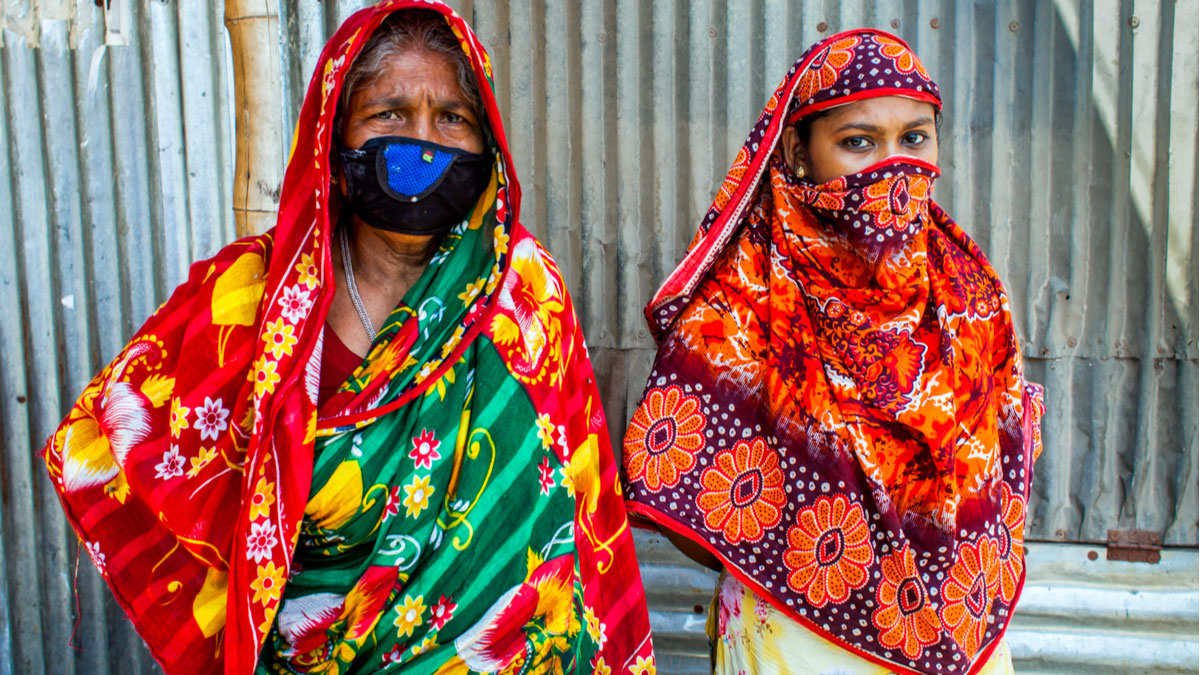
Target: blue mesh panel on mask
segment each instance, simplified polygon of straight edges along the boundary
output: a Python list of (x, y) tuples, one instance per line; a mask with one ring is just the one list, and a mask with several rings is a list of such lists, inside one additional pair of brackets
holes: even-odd
[(451, 154), (411, 144), (389, 144), (384, 149), (384, 158), (387, 171), (388, 186), (395, 192), (404, 196), (416, 196), (421, 194), (436, 182), (448, 166), (453, 158)]

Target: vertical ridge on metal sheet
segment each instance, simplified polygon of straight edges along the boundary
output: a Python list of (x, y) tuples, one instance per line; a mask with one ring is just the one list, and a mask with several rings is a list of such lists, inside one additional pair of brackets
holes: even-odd
[(975, 184), (984, 184), (987, 179), (986, 166), (980, 166), (976, 159), (988, 153), (987, 134), (972, 134), (972, 127), (980, 127), (975, 116), (981, 113), (974, 104), (978, 89), (986, 90), (989, 84), (986, 73), (980, 72), (980, 64), (987, 62), (985, 54), (991, 42), (974, 38), (979, 27), (976, 21), (976, 14), (987, 10), (979, 6), (965, 6), (956, 11), (946, 11), (940, 15), (938, 32), (944, 44), (956, 45), (962, 58), (955, 58), (942, 73), (941, 79), (953, 83), (945, 105), (956, 112), (948, 126), (954, 142), (949, 144), (953, 149), (953, 154), (949, 157), (949, 181), (944, 180), (948, 205), (955, 217), (970, 234), (989, 229), (990, 223), (976, 212), (976, 204), (982, 191), (975, 188)]
[[(17, 292), (24, 298), (42, 298), (41, 302), (28, 302), (24, 309), (25, 327), (11, 353), (26, 355), (25, 371), (30, 441), (47, 433), (44, 419), (58, 407), (59, 379), (54, 351), (32, 348), (36, 345), (51, 345), (55, 339), (55, 310), (50, 260), (50, 217), (47, 206), (45, 166), (42, 152), (41, 101), (35, 51), (15, 40), (4, 47), (5, 99), (14, 196), (13, 212), (19, 260)], [(45, 491), (34, 491), (40, 480), (34, 475), (32, 443), (15, 447), (5, 444), (5, 476), (11, 526), (29, 544), (16, 551), (10, 566), (14, 583), (9, 590), (19, 610), (13, 644), (17, 664), (33, 672), (45, 671), (43, 644), (61, 634), (65, 605), (53, 606), (55, 584), (45, 584), (51, 565), (40, 567), (39, 562), (53, 559), (54, 545), (44, 526), (53, 516), (44, 509)]]
[[(85, 294), (74, 299), (77, 310), (86, 317), (93, 330), (90, 342), (80, 346), (91, 355), (88, 371), (81, 376), (90, 379), (106, 357), (114, 356), (123, 344), (126, 334), (121, 321), (111, 319), (123, 316), (120, 252), (117, 211), (117, 174), (114, 162), (114, 146), (112, 133), (114, 118), (110, 100), (110, 75), (115, 51), (105, 45), (105, 28), (102, 20), (96, 20), (79, 36), (75, 56), (75, 105), (78, 122), (77, 139), (80, 177), (82, 249)], [(69, 398), (71, 392), (63, 392), (63, 396)]]
[(1200, 78), (1195, 67), (1195, 45), (1200, 44), (1200, 31), (1195, 23), (1186, 18), (1200, 14), (1200, 4), (1194, 0), (1182, 0), (1175, 3), (1174, 17), (1169, 27), (1172, 31), (1172, 46), (1170, 57), (1168, 153), (1166, 159), (1168, 199), (1167, 209), (1168, 241), (1166, 279), (1170, 300), (1176, 311), (1167, 346), (1179, 359), (1196, 360), (1198, 354), (1196, 338), (1199, 315), (1197, 311), (1197, 276), (1191, 273), (1197, 268), (1197, 206), (1195, 197), (1197, 181), (1197, 149), (1200, 131), (1194, 117), (1200, 85)]
[[(175, 7), (180, 28), (179, 45), (183, 124), (183, 156), (189, 184), (187, 209), (188, 220), (192, 225), (189, 261), (211, 257), (234, 237), (234, 229), (231, 217), (232, 168), (225, 161), (231, 152), (228, 141), (231, 136), (230, 130), (222, 128), (226, 117), (222, 116), (220, 91), (224, 88), (224, 41), (220, 39), (225, 29), (220, 17), (209, 7), (201, 3), (181, 3)], [(214, 181), (191, 181), (191, 177), (211, 173)], [(285, 144), (291, 141), (289, 137), (280, 140)]]
[[(1200, 27), (1189, 18), (1200, 14), (1200, 4), (1195, 0), (1184, 0), (1175, 4), (1172, 27), (1169, 134), (1168, 155), (1166, 159), (1168, 199), (1167, 208), (1167, 291), (1175, 310), (1173, 333), (1165, 345), (1179, 365), (1177, 414), (1170, 423), (1187, 420), (1190, 413), (1198, 408), (1197, 336), (1197, 203), (1196, 199), (1198, 139), (1200, 128), (1195, 119), (1200, 79), (1196, 65), (1196, 45), (1200, 43)], [(1176, 504), (1195, 504), (1200, 498), (1197, 493), (1200, 441), (1197, 437), (1197, 424), (1179, 424), (1179, 441), (1183, 449), (1174, 471), (1177, 493)], [(1168, 544), (1190, 543), (1195, 536), (1196, 526), (1194, 512), (1191, 518), (1176, 516), (1164, 535), (1164, 542)]]
[[(714, 46), (717, 30), (710, 22), (706, 12), (700, 10), (694, 5), (690, 5), (684, 23), (688, 40), (678, 43), (680, 51), (686, 51), (687, 95), (683, 102), (686, 113), (686, 131), (685, 144), (688, 149), (686, 161), (676, 167), (687, 190), (688, 218), (677, 221), (681, 240), (688, 242), (711, 201), (711, 196), (715, 191), (717, 173), (728, 170), (728, 165), (719, 164), (711, 146), (714, 142), (712, 104), (717, 92), (713, 89), (712, 65)], [(624, 416), (626, 420), (636, 404), (644, 382), (644, 374), (640, 382), (632, 383), (630, 388), (635, 391)], [(680, 259), (682, 255), (667, 263), (663, 273), (657, 281), (661, 282)]]
[[(653, 167), (652, 180), (645, 188), (650, 192), (652, 214), (642, 228), (649, 234), (645, 247), (647, 262), (639, 284), (642, 297), (650, 297), (657, 289), (658, 283), (669, 273), (684, 254), (687, 241), (685, 233), (693, 215), (685, 195), (687, 173), (676, 170), (690, 161), (686, 146), (679, 141), (686, 129), (687, 58), (679, 58), (675, 41), (652, 38), (647, 47), (650, 53), (649, 75), (652, 100), (651, 120), (653, 141), (651, 146), (644, 150), (648, 156), (643, 160)], [(680, 15), (681, 2), (661, 2), (655, 3), (650, 13), (650, 36), (675, 35), (679, 31), (685, 31), (681, 39), (686, 39), (686, 19)], [(648, 342), (648, 329), (638, 315), (628, 335), (619, 346), (628, 349)], [(635, 299), (632, 304), (640, 310), (641, 303)]]
[(156, 296), (163, 297), (186, 277), (187, 269), (193, 259), (191, 248), (191, 224), (188, 217), (189, 182), (184, 164), (183, 125), (178, 18), (173, 4), (150, 3), (145, 6), (143, 38), (148, 38), (149, 62), (154, 66), (148, 79), (153, 91), (150, 108), (153, 123), (150, 127), (153, 152), (152, 193), (160, 206), (153, 235), (159, 241), (162, 262), (157, 281)]
[[(573, 145), (571, 108), (577, 103), (578, 80), (571, 71), (571, 55), (575, 56), (577, 66), (579, 45), (566, 36), (578, 34), (579, 7), (574, 3), (548, 3), (540, 18), (541, 30), (545, 35), (561, 36), (559, 40), (541, 40), (541, 76), (538, 88), (544, 105), (541, 134), (545, 140), (534, 145), (540, 162), (545, 168), (544, 244), (551, 252), (564, 278), (572, 288), (577, 288), (579, 275), (578, 248), (571, 245), (574, 237), (570, 224), (578, 210), (577, 189), (577, 164), (570, 149)], [(531, 33), (536, 34), (537, 24), (530, 26)], [(530, 104), (536, 108), (537, 100), (531, 100)], [(559, 86), (551, 87), (552, 81)]]
[(544, 224), (541, 219), (541, 206), (544, 200), (544, 176), (541, 168), (534, 163), (534, 147), (537, 142), (536, 117), (544, 113), (538, 107), (538, 94), (535, 71), (539, 59), (534, 53), (534, 37), (530, 25), (534, 19), (534, 0), (514, 0), (506, 5), (508, 43), (505, 50), (504, 68), (498, 71), (500, 78), (507, 83), (506, 91), (499, 100), (504, 105), (501, 109), (515, 170), (521, 183), (522, 197), (520, 208), (520, 220), (527, 228), (540, 238), (544, 236)]
[[(1083, 355), (1092, 348), (1085, 337), (1101, 335), (1107, 320), (1104, 307), (1089, 301), (1104, 277), (1093, 272), (1094, 267), (1084, 264), (1089, 260), (1102, 261), (1106, 256), (1103, 250), (1104, 233), (1096, 229), (1074, 227), (1071, 231), (1072, 247), (1063, 302), (1068, 309), (1070, 330), (1061, 321), (1055, 332), (1068, 333), (1059, 345), (1048, 349), (1071, 354), (1068, 359), (1051, 363), (1049, 373), (1064, 372), (1074, 379), (1082, 376), (1086, 382), (1095, 384), (1093, 368), (1077, 371), (1070, 358)], [(1076, 178), (1089, 175), (1089, 168), (1098, 156), (1094, 141), (1093, 71), (1098, 53), (1093, 45), (1091, 7), (1059, 3), (1054, 6), (1053, 18), (1062, 26), (1062, 32), (1072, 48), (1075, 65), (1071, 78), (1064, 78), (1063, 86), (1072, 87), (1074, 104), (1070, 110), (1071, 117), (1063, 132), (1071, 134), (1073, 151), (1069, 157), (1071, 174)], [(1096, 470), (1080, 475), (1061, 485), (1061, 490), (1077, 495), (1078, 501), (1093, 506), (1055, 527), (1055, 531), (1084, 528), (1098, 501), (1108, 501), (1110, 511), (1118, 508), (1115, 493), (1097, 493), (1096, 486), (1119, 484), (1118, 465), (1111, 458), (1096, 452), (1096, 444), (1075, 444), (1049, 464), (1052, 470), (1055, 464), (1090, 463)], [(1058, 396), (1077, 416), (1104, 404), (1095, 397), (1102, 391), (1090, 386), (1083, 391), (1073, 382), (1069, 387), (1054, 387), (1061, 392)], [(1088, 190), (1074, 190), (1067, 196), (1068, 222), (1090, 222), (1094, 216), (1095, 204)], [(1044, 346), (1035, 357), (1050, 356)], [(1097, 326), (1088, 330), (1089, 322)]]
[[(44, 142), (53, 238), (52, 273), (55, 278), (51, 300), (56, 300), (59, 314), (56, 329), (67, 344), (90, 345), (93, 320), (87, 310), (86, 226), (83, 219), (80, 153), (75, 149), (80, 140), (75, 105), (51, 104), (43, 109)], [(58, 512), (58, 502), (35, 455), (33, 467), (40, 498), (43, 550), (50, 552), (42, 562), (47, 578), (47, 606), (53, 619), (62, 621), (61, 625), (51, 624), (44, 646), (47, 663), (61, 663), (63, 673), (74, 672), (78, 664), (68, 656), (70, 636), (69, 628), (74, 617), (73, 595), (76, 591), (91, 598), (99, 595), (95, 577), (86, 573), (81, 584), (74, 584), (69, 571), (76, 552), (74, 537)], [(78, 82), (72, 64), (73, 54), (68, 45), (67, 25), (62, 22), (46, 22), (43, 27), (39, 52), (41, 86), (68, 91), (78, 100)], [(52, 409), (60, 409), (68, 395), (66, 391), (80, 387), (92, 377), (93, 359), (86, 348), (62, 352), (60, 361), (61, 387), (52, 403)], [(95, 658), (105, 656), (99, 649), (103, 638), (92, 625), (78, 636), (80, 643), (94, 648), (87, 654), (92, 671), (99, 672), (104, 668)], [(85, 610), (90, 615), (104, 608), (102, 602)], [(54, 423), (47, 420), (44, 429)]]
[[(22, 157), (14, 142), (15, 132), (20, 125), (13, 119), (28, 98), (21, 96), (21, 86), (33, 82), (21, 62), (21, 51), (28, 59), (28, 49), (11, 34), (0, 51), (0, 103), (3, 107), (4, 119), (0, 126), (0, 164), (6, 171), (6, 179), (0, 183), (0, 211), (13, 214), (8, 227), (3, 228), (0, 244), (13, 255), (0, 256), (0, 308), (12, 320), (0, 322), (0, 386), (0, 421), (5, 441), (2, 448), (4, 472), (3, 529), (6, 534), (17, 533), (28, 536), (35, 517), (32, 481), (27, 457), (32, 446), (30, 387), (27, 379), (25, 357), (25, 335), (34, 310), (24, 279), (24, 228), (20, 224), (30, 207), (23, 204), (19, 176)], [(23, 546), (4, 549), (3, 600), (7, 621), (4, 626), (5, 648), (11, 659), (6, 667), (32, 672), (44, 671), (44, 663), (40, 648), (31, 648), (42, 643), (42, 630), (37, 586), (27, 581), (38, 577), (39, 569), (36, 563), (36, 538)]]
[[(580, 290), (584, 276), (585, 240), (580, 236), (579, 223), (583, 208), (584, 170), (594, 160), (582, 152), (585, 102), (582, 92), (590, 88), (583, 74), (584, 54), (583, 44), (596, 38), (583, 29), (582, 7), (576, 3), (567, 3), (567, 9), (559, 24), (557, 20), (552, 33), (563, 37), (551, 44), (556, 58), (561, 58), (565, 66), (565, 78), (559, 86), (547, 88), (563, 99), (565, 119), (560, 122), (567, 127), (562, 131), (565, 142), (557, 146), (550, 145), (547, 150), (557, 154), (570, 178), (566, 188), (568, 201), (556, 224), (558, 236), (553, 244), (569, 288)], [(594, 304), (594, 298), (584, 298), (590, 304)], [(572, 295), (577, 304), (581, 299)]]
[[(143, 30), (133, 30), (127, 46), (111, 49), (108, 56), (109, 100), (111, 107), (111, 134), (115, 167), (113, 179), (117, 201), (115, 228), (120, 240), (117, 254), (122, 263), (105, 271), (117, 279), (120, 290), (119, 322), (120, 332), (116, 348), (120, 348), (126, 339), (155, 308), (155, 252), (150, 235), (153, 206), (150, 184), (152, 167), (149, 156), (150, 140), (147, 115), (147, 97), (153, 95), (143, 77), (146, 58), (142, 45)], [(131, 7), (131, 24), (142, 26), (139, 9), (135, 2)]]
[(613, 348), (616, 338), (608, 321), (617, 294), (614, 283), (615, 249), (612, 256), (599, 257), (593, 254), (598, 247), (609, 248), (618, 216), (617, 191), (614, 185), (619, 168), (615, 161), (610, 161), (609, 153), (620, 141), (616, 124), (615, 53), (617, 42), (614, 11), (611, 2), (593, 2), (582, 5), (580, 17), (581, 66), (578, 92), (583, 118), (578, 152), (585, 160), (581, 168), (581, 194), (579, 211), (570, 226), (575, 228), (581, 244), (581, 274), (577, 286), (571, 289), (587, 341), (592, 348)]
[[(1039, 358), (1059, 356), (1051, 353), (1055, 335), (1049, 332), (1045, 319), (1062, 306), (1060, 301), (1068, 297), (1063, 277), (1070, 274), (1070, 267), (1055, 266), (1052, 261), (1054, 250), (1062, 236), (1061, 192), (1040, 186), (1055, 186), (1055, 157), (1036, 142), (1022, 142), (1014, 173), (1026, 201), (1014, 209), (1013, 245), (1018, 252), (1012, 259), (1012, 266), (1000, 273), (1011, 289), (1009, 297), (1026, 299), (1022, 306), (1014, 304), (1014, 316), (1022, 328), (1024, 354)], [(1027, 23), (1034, 47), (1018, 68), (1015, 78), (1028, 78), (1029, 85), (1024, 93), (1029, 123), (1024, 130), (1018, 121), (1014, 134), (1023, 138), (1070, 138), (1070, 128), (1059, 119), (1061, 104), (1055, 87), (1064, 85), (1064, 55), (1058, 52), (1066, 41), (1050, 2), (1033, 5)], [(1050, 526), (1038, 527), (1044, 517), (1042, 507), (1044, 503), (1059, 512), (1060, 517), (1050, 517), (1056, 534), (1078, 528), (1077, 511), (1071, 497), (1076, 475), (1061, 476), (1052, 469), (1056, 465), (1067, 467), (1075, 464), (1074, 454), (1085, 449), (1072, 445), (1043, 454), (1043, 459), (1051, 460), (1041, 465), (1030, 508), (1031, 539)], [(1071, 398), (1052, 380), (1045, 385), (1053, 394), (1047, 397), (1050, 420), (1059, 419), (1071, 409)], [(1031, 365), (1028, 376), (1036, 381), (1041, 374), (1036, 365)], [(1040, 54), (1050, 55), (1040, 62), (1036, 57)], [(1052, 379), (1048, 374), (1039, 381)]]
[(636, 0), (618, 0), (615, 4), (615, 71), (618, 75), (615, 96), (606, 110), (616, 118), (615, 143), (609, 146), (612, 159), (618, 167), (614, 198), (609, 201), (608, 220), (616, 231), (609, 241), (614, 245), (608, 255), (600, 259), (612, 268), (613, 292), (611, 296), (614, 312), (607, 317), (613, 346), (621, 346), (621, 337), (631, 332), (636, 325), (644, 321), (640, 309), (645, 294), (640, 292), (639, 278), (644, 262), (644, 234), (653, 225), (646, 220), (643, 195), (648, 173), (647, 163), (652, 132), (642, 121), (648, 89), (654, 84), (645, 77), (651, 73), (642, 68), (641, 50), (648, 47), (643, 36), (643, 13), (636, 10)]
[(1170, 53), (1170, 34), (1164, 44), (1162, 37), (1164, 19), (1170, 19), (1172, 3), (1163, 3), (1156, 8), (1144, 7), (1128, 20), (1133, 42), (1132, 81), (1132, 121), (1130, 182), (1135, 224), (1145, 236), (1144, 254), (1147, 267), (1147, 296), (1156, 300), (1147, 304), (1140, 317), (1146, 342), (1140, 377), (1142, 388), (1151, 394), (1138, 401), (1140, 426), (1132, 457), (1135, 468), (1121, 515), (1133, 528), (1163, 531), (1168, 527), (1170, 515), (1155, 498), (1162, 492), (1173, 503), (1174, 485), (1167, 481), (1168, 457), (1160, 457), (1159, 443), (1173, 447), (1176, 434), (1168, 427), (1173, 414), (1163, 418), (1162, 413), (1172, 408), (1173, 388), (1165, 385), (1164, 379), (1174, 379), (1174, 369), (1167, 371), (1159, 359), (1166, 353), (1162, 343), (1163, 316), (1174, 311), (1164, 293), (1166, 252), (1165, 219), (1166, 180), (1157, 180), (1157, 168), (1165, 166), (1166, 142), (1165, 130), (1169, 112), (1159, 95), (1160, 56)]
[[(119, 242), (115, 252), (117, 260), (105, 267), (95, 266), (95, 277), (112, 276), (119, 286), (113, 304), (97, 306), (99, 324), (116, 326), (114, 333), (102, 343), (99, 361), (106, 363), (117, 355), (127, 339), (163, 299), (156, 287), (157, 255), (152, 236), (155, 208), (151, 186), (153, 166), (147, 102), (155, 93), (147, 80), (147, 68), (153, 68), (143, 43), (145, 31), (132, 30), (127, 46), (109, 48), (106, 72), (113, 167), (111, 177), (116, 203), (114, 211), (103, 216), (104, 229), (110, 229)], [(146, 649), (105, 587), (105, 610), (109, 628), (109, 650), (134, 673), (145, 672), (145, 664), (149, 659)], [(144, 26), (140, 8), (134, 3), (130, 6), (132, 26)], [(63, 392), (69, 397), (80, 392)], [(81, 561), (81, 566), (90, 565), (89, 561)]]

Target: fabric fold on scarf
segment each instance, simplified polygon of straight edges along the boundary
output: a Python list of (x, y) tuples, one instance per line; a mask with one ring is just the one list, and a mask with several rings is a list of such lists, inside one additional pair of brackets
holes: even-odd
[[(520, 192), (491, 85), (491, 61), (467, 24), (442, 3), (391, 1), (351, 15), (326, 45), (305, 99), (281, 195), (278, 225), (265, 235), (236, 242), (192, 268), (187, 281), (143, 326), (120, 355), (91, 382), (43, 452), (69, 521), (134, 626), (166, 673), (323, 672), (472, 672), (652, 668), (653, 658), (645, 601), (606, 428), (583, 338), (559, 271), (545, 249), (518, 223)], [(493, 141), (495, 168), (491, 184), (467, 220), (447, 235), (429, 267), (389, 318), (361, 366), (318, 408), (325, 322), (333, 290), (329, 165), (331, 128), (343, 80), (366, 40), (389, 14), (412, 7), (442, 13), (473, 65)]]
[(656, 361), (624, 442), (626, 500), (631, 511), (661, 527), (680, 533), (716, 554), (731, 575), (787, 616), (850, 652), (904, 673), (965, 673), (985, 662), (1007, 625), (1024, 579), (1024, 522), (1033, 462), (1040, 450), (1041, 387), (1025, 380), (1004, 287), (978, 247), (923, 191), (904, 203), (922, 224), (878, 260), (855, 238), (812, 208), (813, 188), (790, 175), (777, 150), (784, 126), (797, 110), (816, 110), (871, 96), (899, 94), (937, 103), (937, 89), (907, 45), (880, 31), (857, 30), (827, 38), (804, 54), (778, 88), (731, 168), (687, 255), (646, 308), (649, 323), (660, 339)]

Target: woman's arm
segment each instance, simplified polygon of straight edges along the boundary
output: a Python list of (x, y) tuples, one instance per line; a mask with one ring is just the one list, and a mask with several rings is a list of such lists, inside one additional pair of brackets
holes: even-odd
[(699, 564), (715, 571), (719, 571), (723, 568), (720, 560), (704, 547), (692, 540), (667, 528), (660, 528), (660, 530), (672, 544), (689, 558)]

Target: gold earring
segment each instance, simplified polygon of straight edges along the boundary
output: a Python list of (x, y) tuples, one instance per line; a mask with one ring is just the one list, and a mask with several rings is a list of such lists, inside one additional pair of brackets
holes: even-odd
[(806, 172), (805, 168), (803, 164), (798, 164), (797, 169), (795, 173), (797, 179), (803, 180), (806, 176)]

